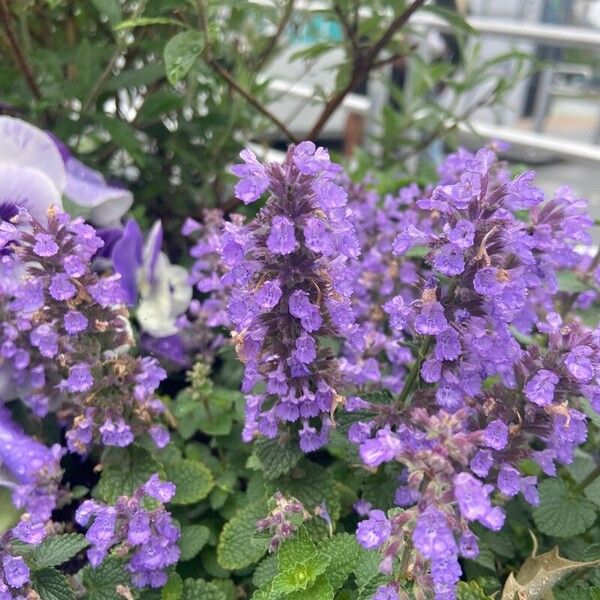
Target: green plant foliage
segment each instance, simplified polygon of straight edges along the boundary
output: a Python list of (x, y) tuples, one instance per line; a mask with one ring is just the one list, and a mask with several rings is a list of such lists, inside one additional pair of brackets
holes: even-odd
[(541, 532), (551, 536), (567, 538), (584, 532), (595, 523), (597, 514), (595, 505), (585, 498), (577, 490), (571, 491), (566, 482), (560, 479), (550, 479), (542, 482), (539, 487), (540, 499), (540, 504), (533, 514), (536, 525)]
[(40, 569), (50, 567), (54, 567), (62, 564), (75, 556), (90, 545), (84, 536), (80, 534), (72, 533), (48, 538), (39, 545), (31, 555), (31, 559), (36, 569)]
[(120, 586), (130, 586), (128, 573), (125, 568), (125, 561), (116, 557), (108, 557), (101, 565), (96, 568), (89, 566), (84, 567), (80, 574), (80, 578), (86, 594), (85, 596), (87, 600), (114, 600), (117, 596), (117, 588)]
[(144, 483), (155, 473), (163, 474), (162, 466), (151, 454), (147, 449), (137, 445), (133, 445), (127, 448), (110, 448), (105, 454), (102, 473), (98, 488), (99, 493), (103, 500), (110, 503), (114, 503), (118, 497), (125, 495), (131, 495), (135, 489)]
[(189, 560), (195, 557), (199, 553), (209, 540), (210, 535), (210, 531), (205, 525), (190, 525), (182, 528), (181, 532), (181, 536), (179, 540), (179, 545), (181, 552), (181, 560)]
[(66, 577), (61, 573), (52, 567), (48, 567), (34, 572), (32, 575), (32, 586), (39, 596), (41, 600), (75, 600), (75, 595), (68, 583)]
[(177, 490), (175, 496), (172, 500), (172, 504), (190, 504), (202, 500), (208, 496), (214, 484), (214, 480), (211, 471), (202, 463), (196, 460), (185, 459), (165, 465), (165, 474), (167, 479), (175, 484)]
[(256, 522), (267, 514), (266, 504), (262, 501), (258, 501), (250, 504), (238, 511), (235, 515), (224, 527), (221, 533), (218, 546), (218, 562), (223, 568), (233, 570), (242, 569), (259, 561), (266, 551), (267, 541), (255, 539)]

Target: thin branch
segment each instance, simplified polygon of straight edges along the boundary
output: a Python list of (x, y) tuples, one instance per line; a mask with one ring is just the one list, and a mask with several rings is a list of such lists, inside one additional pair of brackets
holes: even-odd
[(240, 85), (231, 75), (216, 59), (209, 57), (207, 62), (221, 78), (225, 80), (231, 89), (235, 91), (250, 103), (255, 109), (266, 117), (292, 142), (297, 144), (298, 140), (283, 122), (279, 119), (265, 106), (247, 90)]
[(280, 40), (285, 31), (294, 11), (295, 0), (288, 0), (281, 19), (279, 22), (276, 32), (270, 39), (267, 45), (259, 55), (254, 63), (254, 67), (257, 73), (264, 66), (278, 46)]
[(380, 52), (384, 49), (394, 36), (408, 21), (415, 12), (424, 4), (426, 0), (414, 0), (401, 14), (394, 18), (386, 30), (375, 44), (368, 49), (364, 55), (360, 55), (354, 66), (353, 72), (349, 82), (345, 87), (334, 95), (326, 104), (306, 138), (310, 139), (316, 139), (327, 122), (342, 103), (346, 96), (357, 88), (367, 77), (377, 59)]
[(210, 35), (207, 16), (203, 0), (196, 0), (198, 15), (199, 26), (203, 30), (206, 42), (205, 51), (205, 61), (228, 85), (232, 90), (236, 92), (250, 103), (255, 109), (266, 117), (293, 143), (297, 143), (298, 139), (294, 136), (284, 123), (279, 119), (265, 106), (247, 90), (214, 58), (210, 41)]
[(342, 7), (337, 2), (333, 2), (333, 9), (344, 30), (346, 39), (350, 44), (352, 51), (352, 55), (355, 59), (361, 54), (360, 46), (358, 41), (356, 38), (357, 24), (349, 21)]
[[(119, 57), (125, 50), (127, 46), (127, 38), (128, 32), (120, 32), (117, 43), (117, 47), (109, 62), (97, 80), (92, 89), (83, 103), (80, 114), (85, 115), (97, 98), (105, 84), (111, 76), (114, 68)], [(143, 12), (145, 8), (145, 0), (138, 5), (138, 6), (131, 16), (131, 19), (137, 19)]]
[(37, 100), (42, 99), (42, 94), (32, 70), (23, 52), (15, 34), (12, 23), (9, 7), (9, 0), (0, 0), (0, 22), (8, 40), (9, 45), (14, 58), (28, 85), (31, 91)]

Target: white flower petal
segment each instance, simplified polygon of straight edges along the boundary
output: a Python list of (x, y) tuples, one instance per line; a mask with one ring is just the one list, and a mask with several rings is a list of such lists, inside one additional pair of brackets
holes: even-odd
[(0, 204), (14, 204), (28, 210), (32, 217), (43, 224), (47, 223), (48, 208), (52, 205), (62, 208), (61, 194), (51, 179), (44, 173), (32, 167), (0, 164)]
[(27, 167), (31, 167), (43, 172), (50, 179), (61, 194), (64, 190), (66, 185), (66, 170), (60, 152), (51, 137), (40, 129), (20, 119), (6, 116), (0, 116), (0, 165), (11, 165)]

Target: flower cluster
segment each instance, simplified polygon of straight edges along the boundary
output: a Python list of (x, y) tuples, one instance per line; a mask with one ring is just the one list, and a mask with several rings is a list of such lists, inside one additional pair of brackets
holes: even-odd
[(277, 491), (274, 496), (268, 502), (269, 512), (268, 516), (258, 521), (256, 525), (258, 532), (268, 532), (270, 539), (268, 549), (270, 552), (274, 552), (284, 540), (292, 537), (296, 532), (304, 520), (304, 516), (305, 510), (301, 502), (294, 498), (290, 497), (285, 497), (281, 492)]
[(400, 391), (406, 371), (406, 365), (412, 361), (411, 351), (404, 345), (404, 336), (390, 330), (383, 307), (401, 291), (406, 300), (416, 299), (416, 286), (425, 273), (409, 258), (400, 258), (392, 256), (392, 245), (401, 227), (409, 224), (429, 232), (434, 231), (439, 219), (416, 206), (415, 201), (421, 190), (414, 184), (402, 189), (394, 196), (388, 195), (383, 199), (365, 185), (348, 185), (350, 215), (361, 244), (362, 254), (350, 262), (354, 273), (352, 303), (354, 313), (365, 334), (365, 343), (362, 351), (351, 344), (344, 344), (340, 365), (345, 378), (357, 386)]
[(11, 490), (14, 506), (29, 513), (32, 523), (42, 523), (50, 519), (51, 514), (56, 506), (60, 491), (59, 486), (62, 474), (60, 467), (60, 461), (63, 451), (59, 445), (55, 445), (50, 448), (29, 436), (13, 421), (7, 409), (0, 405), (0, 484)]
[(132, 581), (138, 587), (163, 587), (167, 581), (166, 568), (176, 563), (180, 553), (177, 543), (180, 535), (180, 531), (163, 505), (169, 502), (175, 494), (175, 486), (170, 482), (162, 483), (156, 473), (132, 495), (119, 497), (114, 505), (108, 505), (92, 500), (85, 500), (76, 512), (76, 522), (84, 527), (91, 523), (85, 535), (92, 547), (86, 552), (91, 565), (95, 567), (102, 563), (110, 549), (117, 547), (120, 555), (130, 554), (128, 568), (132, 575)]
[[(223, 260), (229, 269), (222, 282), (231, 287), (229, 311), (238, 356), (246, 365), (242, 388), (246, 395), (246, 423), (243, 435), (247, 442), (258, 433), (273, 439), (285, 424), (300, 421), (300, 447), (306, 452), (317, 449), (327, 441), (333, 411), (342, 400), (336, 389), (339, 379), (339, 369), (331, 351), (319, 341), (326, 337), (340, 337), (361, 349), (363, 342), (363, 333), (354, 320), (349, 298), (352, 291), (352, 272), (347, 265), (348, 259), (359, 255), (359, 245), (354, 228), (348, 218), (347, 193), (335, 181), (342, 167), (331, 162), (327, 152), (308, 141), (289, 148), (283, 164), (274, 163), (263, 166), (249, 150), (242, 152), (243, 164), (234, 166), (233, 171), (240, 179), (236, 187), (236, 195), (246, 203), (255, 201), (268, 189), (269, 197), (257, 216), (246, 226), (227, 222), (221, 243)], [(264, 390), (252, 393), (259, 383), (264, 385)]]
[[(231, 324), (227, 308), (229, 297), (229, 287), (223, 283), (222, 279), (226, 272), (225, 266), (221, 259), (221, 233), (225, 223), (222, 211), (215, 209), (204, 209), (202, 223), (190, 218), (186, 219), (182, 229), (184, 235), (195, 240), (189, 254), (194, 260), (189, 275), (189, 281), (201, 295), (200, 299), (193, 299), (187, 313), (178, 320), (179, 331), (186, 353), (207, 364), (212, 364), (217, 351), (227, 342), (220, 329), (231, 329)], [(238, 227), (243, 224), (243, 215), (233, 214), (230, 222)]]
[(92, 271), (90, 260), (103, 243), (91, 226), (78, 219), (72, 219), (65, 214), (50, 210), (46, 225), (32, 219), (25, 211), (1, 225), (0, 236), (3, 253), (1, 258), (0, 311), (2, 322), (0, 333), (0, 391), (5, 400), (18, 397), (39, 417), (53, 410), (68, 427), (67, 438), (69, 450), (83, 454), (88, 451), (93, 440), (100, 438), (105, 445), (128, 446), (138, 434), (149, 431), (162, 446), (168, 439), (167, 431), (155, 422), (164, 405), (153, 395), (165, 373), (153, 359), (132, 357), (125, 352), (132, 342), (126, 311), (122, 305), (123, 293), (117, 277), (101, 278)]
[[(373, 419), (356, 422), (349, 430), (350, 439), (358, 445), (362, 460), (371, 468), (394, 460), (405, 466), (394, 503), (407, 509), (388, 515), (373, 509), (359, 526), (358, 538), (364, 546), (382, 548), (381, 571), (392, 574), (395, 560), (402, 553), (421, 590), (433, 587), (438, 599), (454, 598), (454, 588), (461, 574), (458, 558), (478, 555), (477, 537), (470, 531), (469, 523), (477, 522), (493, 531), (502, 528), (505, 514), (492, 495), (495, 489), (506, 499), (519, 493), (531, 504), (538, 504), (537, 478), (520, 474), (519, 464), (525, 458), (534, 458), (546, 474), (555, 475), (555, 462), (569, 463), (573, 458), (573, 450), (586, 440), (585, 416), (578, 404), (582, 395), (598, 408), (598, 333), (571, 319), (564, 323), (554, 307), (559, 269), (576, 267), (585, 260), (574, 248), (587, 241), (589, 222), (582, 205), (567, 189), (561, 188), (556, 197), (544, 203), (543, 192), (532, 184), (532, 172), (512, 179), (489, 147), (474, 155), (464, 151), (451, 155), (441, 169), (442, 184), (415, 196), (419, 209), (432, 212), (426, 227), (419, 227), (410, 218), (397, 235), (391, 246), (398, 257), (419, 246), (427, 263), (425, 275), (413, 282), (413, 289), (402, 289), (383, 305), (394, 333), (417, 349), (393, 407), (372, 404), (358, 399), (349, 408), (372, 411)], [(548, 337), (548, 349), (525, 347), (520, 336), (534, 332)], [(420, 296), (414, 297), (414, 283), (420, 287)], [(526, 211), (529, 221), (522, 220), (519, 211)]]

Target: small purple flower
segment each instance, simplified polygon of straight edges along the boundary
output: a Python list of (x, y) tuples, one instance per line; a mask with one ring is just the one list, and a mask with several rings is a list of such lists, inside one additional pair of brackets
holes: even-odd
[(235, 175), (240, 178), (235, 187), (235, 195), (246, 204), (256, 202), (269, 186), (269, 179), (264, 168), (258, 161), (255, 155), (251, 150), (245, 149), (240, 152), (240, 156), (244, 162), (243, 164), (238, 164), (231, 167), (231, 172)]
[(463, 250), (455, 244), (450, 243), (441, 247), (439, 251), (437, 252), (433, 261), (433, 265), (437, 270), (445, 275), (450, 276), (458, 275), (464, 271), (465, 265)]
[(41, 257), (49, 257), (53, 256), (57, 253), (59, 248), (51, 235), (43, 233), (39, 233), (35, 235), (35, 243), (33, 247), (35, 254)]
[(360, 522), (357, 529), (356, 536), (358, 541), (364, 548), (368, 549), (377, 548), (387, 540), (391, 533), (391, 523), (382, 510), (372, 510), (369, 514), (369, 518)]
[(59, 273), (53, 277), (49, 287), (49, 292), (54, 299), (60, 301), (71, 299), (76, 295), (77, 289), (70, 279), (68, 275)]
[(551, 371), (544, 369), (540, 369), (528, 382), (525, 386), (524, 393), (528, 400), (540, 406), (545, 406), (552, 403), (554, 396), (555, 387), (559, 381), (559, 377)]
[(292, 253), (298, 246), (295, 236), (294, 224), (287, 216), (276, 215), (272, 220), (270, 233), (267, 239), (267, 247), (275, 254), (286, 255)]
[(500, 420), (494, 420), (487, 425), (487, 426), (483, 431), (483, 440), (487, 446), (496, 450), (500, 450), (504, 449), (508, 442), (508, 428), (505, 423)]
[(79, 363), (72, 366), (69, 371), (69, 375), (65, 382), (66, 389), (71, 392), (84, 392), (89, 390), (92, 388), (94, 381), (88, 365), (85, 363)]

